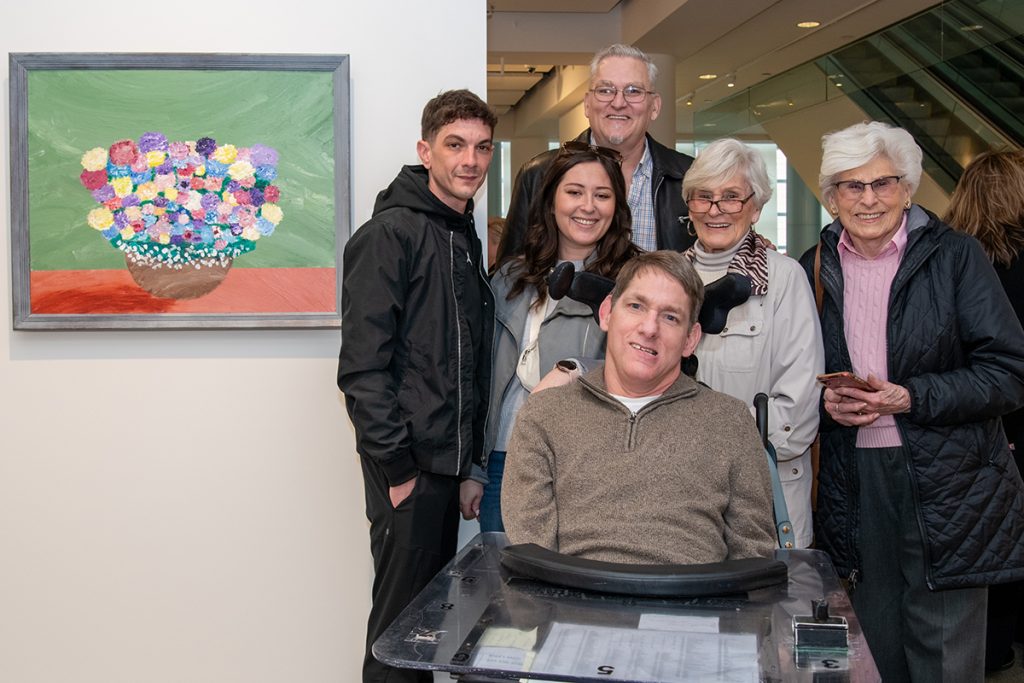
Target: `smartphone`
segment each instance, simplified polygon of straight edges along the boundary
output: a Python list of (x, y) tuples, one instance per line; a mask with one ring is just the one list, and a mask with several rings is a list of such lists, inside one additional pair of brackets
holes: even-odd
[(817, 380), (827, 388), (834, 389), (841, 387), (849, 387), (869, 391), (875, 391), (867, 381), (850, 372), (844, 371), (817, 375)]

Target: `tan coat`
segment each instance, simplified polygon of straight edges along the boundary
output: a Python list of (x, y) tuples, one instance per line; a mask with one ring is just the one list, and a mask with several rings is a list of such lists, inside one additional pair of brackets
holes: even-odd
[(534, 543), (559, 552), (588, 559), (641, 564), (698, 563), (770, 555), (775, 546), (771, 487), (766, 458), (753, 420), (745, 404), (681, 376), (666, 393), (634, 414), (606, 391), (601, 366), (573, 383), (531, 395), (520, 412), (509, 446), (502, 492), (503, 517), (507, 533), (512, 543)]

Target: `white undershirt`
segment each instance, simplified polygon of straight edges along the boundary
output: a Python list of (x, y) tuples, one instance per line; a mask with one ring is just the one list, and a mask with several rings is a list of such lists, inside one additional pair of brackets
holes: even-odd
[(651, 402), (660, 397), (662, 394), (640, 397), (630, 397), (612, 394), (611, 395), (616, 399), (622, 403), (634, 415)]

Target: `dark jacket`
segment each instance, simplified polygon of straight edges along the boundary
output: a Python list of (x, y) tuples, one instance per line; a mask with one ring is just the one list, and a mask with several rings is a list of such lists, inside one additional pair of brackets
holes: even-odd
[[(1024, 252), (1019, 252), (1011, 262), (1009, 266), (995, 262), (994, 267), (1019, 321), (1024, 325)], [(1015, 457), (1019, 468), (1024, 460), (1024, 407), (1004, 416), (1002, 420), (1009, 442), (1016, 445)]]
[[(652, 160), (651, 188), (653, 193), (658, 248), (682, 251), (690, 247), (696, 238), (691, 236), (680, 221), (688, 215), (681, 188), (683, 177), (693, 162), (692, 158), (661, 145), (648, 134), (646, 137)], [(505, 231), (497, 256), (498, 263), (522, 252), (525, 233), (528, 226), (530, 204), (533, 198), (539, 196), (541, 179), (558, 150), (550, 150), (537, 155), (523, 165), (516, 177), (506, 221)], [(590, 142), (590, 129), (586, 129), (576, 140)]]
[(493, 299), (482, 268), (482, 252), (472, 217), (472, 201), (464, 214), (457, 214), (428, 190), (428, 172), (421, 166), (405, 166), (392, 184), (378, 195), (373, 217), (350, 238), (345, 246), (342, 294), (342, 335), (338, 379), (356, 435), (356, 451), (380, 464), (391, 486), (409, 480), (421, 470), (467, 478), (472, 462), (480, 463), (489, 386), (491, 340), (493, 332)]
[[(922, 533), (929, 588), (936, 589), (966, 587), (1024, 578), (1024, 485), (1010, 454), (998, 417), (1024, 403), (1024, 335), (986, 255), (974, 238), (955, 231), (915, 204), (908, 216), (908, 243), (892, 283), (888, 305), (887, 344), (889, 381), (904, 386), (911, 395), (911, 412), (894, 416), (907, 452), (917, 520)], [(841, 576), (861, 571), (858, 549), (860, 498), (855, 450), (856, 428), (840, 426), (822, 409), (819, 490), (815, 526), (817, 547), (830, 554)], [(826, 372), (852, 370), (843, 319), (843, 277), (837, 250), (841, 226), (837, 221), (823, 229), (820, 278), (824, 291), (822, 322)], [(813, 283), (813, 248), (800, 259)], [(870, 529), (869, 534), (889, 533), (887, 529)]]

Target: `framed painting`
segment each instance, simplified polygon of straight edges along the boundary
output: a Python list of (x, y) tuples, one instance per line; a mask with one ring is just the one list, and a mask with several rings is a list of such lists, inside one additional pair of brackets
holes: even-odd
[(350, 232), (349, 169), (349, 63), (347, 55), (276, 55), (11, 53), (10, 66), (13, 312), (15, 329), (230, 328), (327, 328), (340, 326), (341, 251)]

